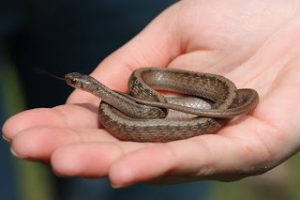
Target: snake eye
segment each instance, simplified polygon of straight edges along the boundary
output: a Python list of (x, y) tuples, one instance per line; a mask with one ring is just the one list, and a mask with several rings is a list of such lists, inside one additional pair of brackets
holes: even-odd
[(68, 78), (67, 77), (66, 82), (69, 86), (76, 87), (78, 82), (73, 78)]
[(74, 79), (71, 79), (70, 82), (72, 85), (76, 85), (77, 83), (78, 82)]

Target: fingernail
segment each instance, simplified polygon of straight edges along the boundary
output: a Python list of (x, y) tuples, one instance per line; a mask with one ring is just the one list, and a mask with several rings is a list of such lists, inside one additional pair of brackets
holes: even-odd
[(6, 137), (4, 137), (6, 136), (2, 134), (3, 141), (4, 139), (6, 142), (10, 142), (10, 140)]
[(114, 184), (111, 183), (111, 187), (114, 189), (118, 189), (122, 188), (122, 186)]
[(10, 150), (13, 156), (19, 158), (21, 157), (12, 149), (14, 148), (10, 148)]

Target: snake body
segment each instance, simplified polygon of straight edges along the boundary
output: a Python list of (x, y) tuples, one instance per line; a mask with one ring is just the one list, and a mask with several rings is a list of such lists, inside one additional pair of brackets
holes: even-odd
[[(254, 108), (258, 102), (258, 95), (256, 91), (252, 89), (237, 89), (234, 83), (228, 79), (220, 75), (165, 68), (141, 68), (134, 71), (130, 77), (128, 83), (129, 94), (114, 91), (110, 89), (90, 76), (76, 72), (70, 73), (65, 76), (65, 80), (70, 86), (87, 91), (101, 98), (101, 102), (99, 106), (99, 119), (102, 124), (112, 135), (121, 140), (141, 142), (165, 142), (189, 138), (203, 134), (215, 133), (231, 119), (236, 116), (246, 113)], [(179, 113), (187, 113), (192, 114), (190, 117), (178, 119), (174, 118), (167, 118), (169, 110), (175, 110)], [(165, 90), (182, 94), (186, 96), (167, 98), (156, 90)]]

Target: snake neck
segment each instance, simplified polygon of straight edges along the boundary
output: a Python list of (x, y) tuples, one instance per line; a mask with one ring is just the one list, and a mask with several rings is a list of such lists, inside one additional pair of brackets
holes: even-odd
[(83, 85), (81, 89), (91, 93), (100, 98), (102, 103), (103, 102), (104, 102), (125, 114), (131, 117), (135, 118), (150, 119), (161, 118), (165, 118), (167, 114), (166, 110), (151, 106), (139, 104), (135, 99), (136, 98), (129, 98), (128, 95), (112, 90), (95, 79), (91, 77), (90, 77), (88, 82), (87, 82)]

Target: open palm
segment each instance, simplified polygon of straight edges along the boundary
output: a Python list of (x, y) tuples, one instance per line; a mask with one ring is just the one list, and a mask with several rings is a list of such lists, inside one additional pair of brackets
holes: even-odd
[(131, 41), (115, 52), (101, 63), (92, 74), (103, 83), (115, 90), (126, 91), (128, 78), (132, 71), (138, 67), (161, 66), (221, 74), (232, 80), (239, 87), (247, 87), (256, 89), (260, 96), (260, 103), (252, 113), (233, 120), (216, 134), (200, 136), (184, 140), (165, 143), (139, 143), (118, 141), (102, 128), (97, 119), (97, 107), (100, 99), (81, 91), (75, 91), (69, 98), (66, 104), (49, 109), (43, 108), (26, 111), (10, 118), (3, 127), (4, 137), (12, 142), (12, 151), (21, 158), (49, 162), (57, 174), (67, 176), (101, 177), (108, 176), (115, 187), (121, 187), (140, 182), (153, 182), (172, 183), (206, 179), (232, 180), (264, 172), (279, 164), (299, 150), (300, 110), (298, 104), (300, 97), (300, 37), (300, 3), (296, 1), (280, 1), (255, 0), (247, 2), (242, 0), (218, 1), (185, 0), (179, 2), (162, 13), (142, 32)]

